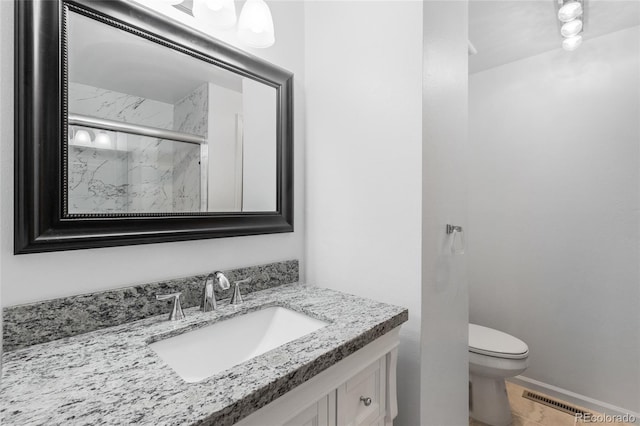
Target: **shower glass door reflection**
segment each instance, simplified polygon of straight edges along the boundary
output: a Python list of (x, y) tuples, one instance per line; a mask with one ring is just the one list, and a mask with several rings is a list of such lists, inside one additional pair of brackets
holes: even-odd
[(206, 172), (207, 144), (190, 143), (102, 129), (87, 126), (71, 125), (69, 129), (68, 162), (68, 214), (88, 214), (192, 212), (206, 211)]

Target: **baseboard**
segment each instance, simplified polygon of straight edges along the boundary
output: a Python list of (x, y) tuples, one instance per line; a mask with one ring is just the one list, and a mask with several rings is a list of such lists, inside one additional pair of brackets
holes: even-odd
[(635, 420), (634, 424), (640, 424), (640, 413), (635, 412), (601, 401), (561, 388), (522, 376), (515, 376), (506, 380), (532, 390), (540, 392), (552, 397), (560, 399), (563, 401), (589, 409), (603, 414), (615, 416), (622, 416), (627, 415), (627, 417), (633, 416)]

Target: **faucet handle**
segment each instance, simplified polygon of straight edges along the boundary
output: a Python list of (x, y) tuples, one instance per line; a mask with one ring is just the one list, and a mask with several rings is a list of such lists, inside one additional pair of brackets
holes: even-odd
[(173, 298), (173, 306), (168, 319), (172, 321), (176, 320), (180, 320), (185, 318), (185, 316), (181, 306), (180, 301), (181, 292), (174, 293), (161, 295), (156, 295), (156, 300), (165, 300)]
[(239, 286), (241, 284), (243, 284), (251, 282), (252, 278), (253, 277), (250, 277), (245, 279), (237, 281), (234, 282), (234, 289), (233, 294), (230, 301), (230, 304), (235, 305), (237, 305), (243, 303), (243, 301)]

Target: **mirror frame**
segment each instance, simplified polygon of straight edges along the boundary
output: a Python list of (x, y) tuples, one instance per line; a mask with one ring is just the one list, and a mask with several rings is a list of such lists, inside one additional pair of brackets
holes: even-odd
[[(288, 232), (293, 232), (293, 77), (292, 73), (133, 2), (121, 0), (24, 0), (15, 3), (15, 144), (14, 253), (19, 254), (178, 241)], [(234, 72), (272, 86), (277, 89), (277, 190), (276, 211), (268, 212), (95, 214), (71, 215), (65, 213), (64, 166), (62, 162), (66, 157), (68, 127), (66, 97), (67, 75), (65, 38), (66, 34), (66, 16), (69, 11), (77, 12)]]

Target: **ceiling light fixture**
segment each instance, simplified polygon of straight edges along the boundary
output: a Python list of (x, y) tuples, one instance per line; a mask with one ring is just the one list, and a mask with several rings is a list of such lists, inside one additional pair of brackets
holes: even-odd
[(583, 27), (583, 23), (581, 19), (576, 19), (566, 23), (562, 25), (561, 29), (561, 33), (563, 37), (572, 37), (577, 35), (581, 32)]
[(564, 39), (562, 44), (563, 48), (567, 51), (572, 51), (578, 48), (582, 42), (582, 36), (578, 35), (575, 36), (567, 38)]
[(584, 9), (583, 4), (584, 0), (557, 0), (558, 8), (557, 16), (562, 23), (560, 30), (561, 34), (564, 38), (561, 46), (567, 51), (572, 51), (579, 47), (583, 38), (581, 34), (584, 28)]
[(571, 0), (572, 1), (565, 2), (560, 8), (558, 12), (558, 19), (563, 22), (568, 22), (573, 20), (582, 15), (583, 9), (582, 5), (579, 1)]

